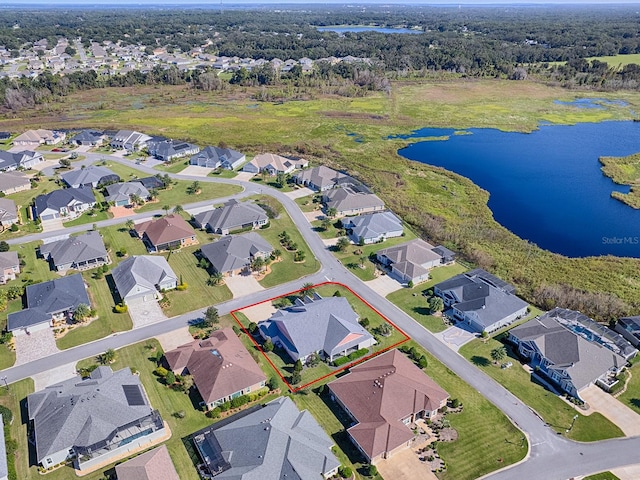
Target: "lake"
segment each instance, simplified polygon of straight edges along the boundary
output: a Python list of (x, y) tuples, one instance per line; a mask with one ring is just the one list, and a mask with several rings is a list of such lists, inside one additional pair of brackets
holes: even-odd
[(353, 32), (357, 33), (374, 31), (376, 32), (388, 34), (419, 34), (423, 33), (422, 30), (416, 30), (404, 28), (371, 27), (365, 26), (324, 26), (322, 27), (315, 27), (320, 31), (331, 31), (339, 33)]
[(602, 156), (623, 156), (640, 152), (640, 122), (608, 121), (599, 123), (585, 123), (572, 126), (542, 125), (531, 134), (502, 132), (494, 129), (469, 129), (457, 135), (453, 129), (423, 129), (403, 138), (449, 137), (445, 140), (420, 141), (398, 151), (403, 157), (450, 170), (468, 178), (491, 194), (488, 205), (497, 221), (520, 237), (531, 241), (545, 249), (571, 257), (612, 254), (617, 256), (640, 257), (640, 212), (610, 197), (611, 191), (629, 192), (629, 187), (615, 184), (601, 173), (598, 158)]

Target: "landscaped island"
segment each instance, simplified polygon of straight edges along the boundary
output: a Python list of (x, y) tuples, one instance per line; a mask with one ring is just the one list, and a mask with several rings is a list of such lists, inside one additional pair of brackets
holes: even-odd
[(611, 193), (611, 197), (616, 199), (626, 204), (635, 209), (640, 209), (640, 170), (640, 153), (636, 153), (631, 155), (622, 157), (600, 157), (599, 161), (603, 166), (601, 169), (604, 175), (612, 179), (615, 183), (625, 185), (630, 185), (630, 189), (629, 193), (624, 193), (615, 191)]

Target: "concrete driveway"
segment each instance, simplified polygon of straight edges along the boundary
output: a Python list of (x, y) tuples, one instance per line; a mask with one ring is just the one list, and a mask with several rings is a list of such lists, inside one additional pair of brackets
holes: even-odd
[(199, 176), (203, 177), (207, 177), (214, 169), (195, 165), (189, 165), (180, 172), (181, 175)]
[(305, 217), (309, 222), (310, 223), (317, 220), (322, 220), (324, 217), (324, 213), (320, 210), (315, 210), (311, 212), (302, 212)]
[(289, 198), (294, 199), (305, 197), (314, 194), (315, 192), (307, 187), (301, 187), (289, 192), (285, 193)]
[(240, 171), (234, 179), (236, 180), (243, 181), (249, 181), (256, 175), (253, 173)]
[(476, 338), (475, 334), (457, 325), (455, 325), (450, 327), (442, 332), (435, 334), (436, 337), (449, 347), (456, 351), (462, 346), (475, 338)]
[(261, 291), (264, 289), (252, 275), (236, 275), (238, 276), (225, 277), (225, 283), (232, 293), (234, 298), (242, 297), (242, 296)]
[(43, 231), (44, 232), (48, 232), (65, 229), (64, 228), (63, 223), (61, 218), (56, 218), (58, 219), (55, 219), (44, 221), (41, 224)]
[(55, 368), (53, 369), (38, 373), (32, 376), (34, 383), (34, 391), (38, 391), (50, 386), (71, 378), (77, 377), (79, 379), (76, 369), (76, 362), (72, 362)]
[(417, 447), (411, 447), (394, 454), (390, 459), (384, 459), (375, 464), (383, 478), (393, 480), (413, 480), (417, 479), (424, 480), (437, 480), (436, 476), (427, 465), (419, 460), (419, 455), (414, 451)]
[(381, 275), (373, 280), (363, 282), (380, 295), (384, 297), (395, 291), (402, 289), (404, 287), (399, 282), (392, 278), (388, 275)]
[(163, 334), (156, 336), (156, 338), (160, 343), (164, 352), (166, 352), (193, 341), (193, 338), (189, 332), (188, 327), (183, 327), (173, 331)]
[(128, 301), (128, 312), (132, 320), (134, 329), (155, 323), (162, 322), (168, 319), (167, 318), (156, 300), (145, 301), (139, 300), (135, 300), (131, 301)]
[(269, 302), (263, 302), (263, 303), (256, 305), (252, 307), (246, 308), (241, 311), (249, 320), (256, 323), (260, 321), (268, 319), (277, 309)]
[(611, 469), (611, 473), (615, 475), (621, 480), (636, 480), (640, 479), (640, 465), (629, 465), (629, 466)]
[(620, 428), (624, 432), (626, 436), (635, 436), (640, 435), (640, 415), (609, 394), (605, 392), (596, 385), (591, 385), (580, 392), (580, 396), (586, 401), (590, 408), (600, 413)]
[(16, 352), (16, 365), (24, 364), (59, 352), (54, 337), (53, 329), (48, 328), (41, 330), (35, 331), (29, 334), (19, 335), (14, 337)]

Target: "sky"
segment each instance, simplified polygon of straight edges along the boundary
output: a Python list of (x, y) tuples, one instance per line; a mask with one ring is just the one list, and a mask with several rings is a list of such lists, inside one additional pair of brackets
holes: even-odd
[[(140, 5), (185, 5), (192, 4), (217, 6), (221, 4), (226, 5), (253, 4), (310, 4), (302, 0), (177, 0), (51, 0), (47, 1), (41, 0), (7, 0), (3, 2), (5, 6), (34, 5), (60, 6), (77, 5), (127, 5), (131, 6)], [(344, 5), (365, 4), (386, 5), (390, 4), (415, 5), (439, 5), (448, 4), (453, 5), (498, 4), (502, 5), (545, 4), (561, 5), (580, 4), (636, 4), (640, 6), (640, 0), (350, 0), (325, 0), (315, 1), (311, 2), (316, 5), (331, 4), (340, 4)]]

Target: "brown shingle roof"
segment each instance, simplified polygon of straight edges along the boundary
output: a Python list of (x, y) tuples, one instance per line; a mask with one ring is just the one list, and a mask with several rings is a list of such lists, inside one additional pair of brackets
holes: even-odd
[(154, 246), (160, 245), (171, 242), (177, 241), (194, 236), (195, 233), (191, 226), (179, 215), (171, 214), (158, 219), (155, 219), (143, 222), (135, 226), (136, 231), (141, 237), (145, 234)]
[(438, 409), (449, 395), (401, 353), (394, 349), (359, 365), (350, 369), (350, 373), (330, 383), (329, 387), (334, 394), (356, 419), (358, 423), (347, 430), (366, 454), (372, 459), (405, 443), (413, 438), (413, 432), (401, 421), (411, 415), (425, 410), (432, 411)]
[(180, 372), (186, 367), (193, 378), (197, 388), (206, 403), (210, 403), (266, 380), (265, 375), (230, 327), (212, 333), (208, 339), (195, 341), (181, 346), (174, 350), (167, 352), (165, 356), (172, 370)]
[(116, 466), (116, 472), (118, 480), (180, 480), (168, 452), (166, 445), (158, 447), (121, 464)]

